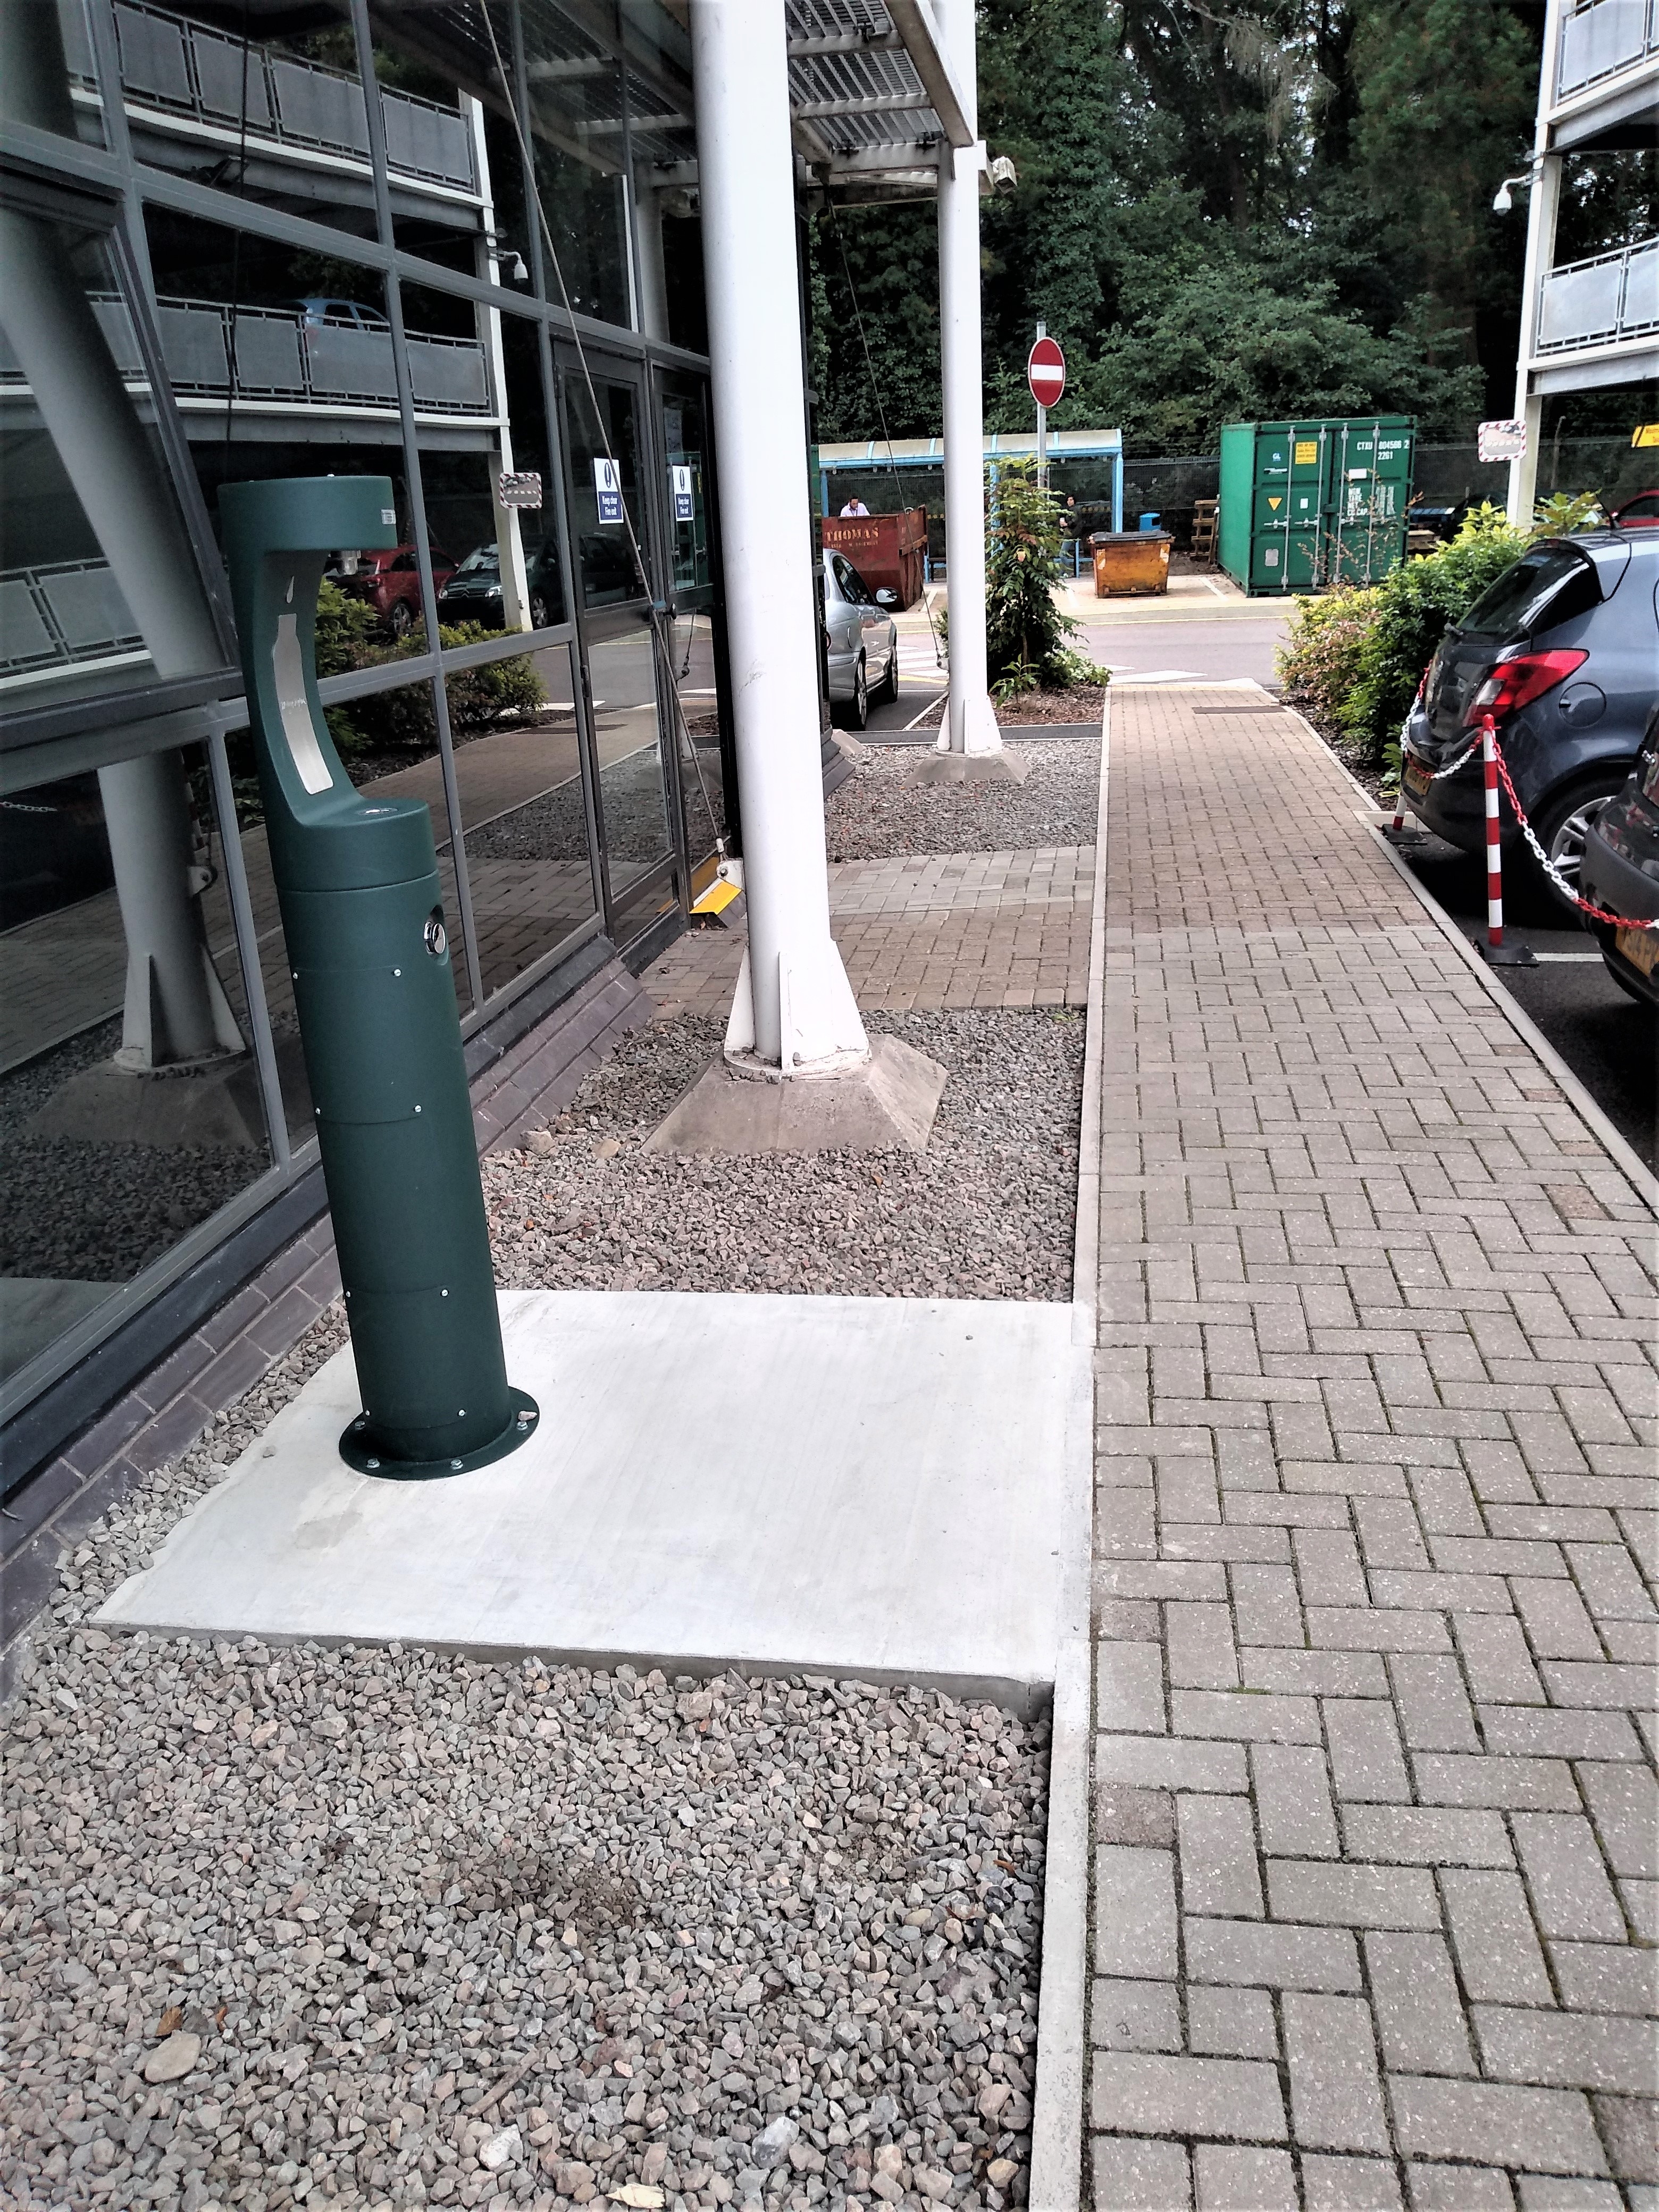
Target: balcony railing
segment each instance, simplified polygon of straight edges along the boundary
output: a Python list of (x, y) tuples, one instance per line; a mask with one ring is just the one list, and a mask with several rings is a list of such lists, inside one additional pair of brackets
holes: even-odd
[[(370, 149), (362, 87), (355, 76), (262, 47), (137, 0), (118, 0), (114, 9), (124, 89), (129, 101), (240, 136), (267, 151), (272, 143), (368, 162)], [(471, 127), (459, 110), (410, 94), (383, 89), (380, 92), (390, 167), (400, 175), (476, 193), (478, 190)], [(77, 6), (63, 11), (70, 72), (90, 89), (96, 84), (89, 37), (82, 11)]]
[(142, 650), (143, 642), (111, 569), (100, 558), (0, 570), (0, 678), (41, 672)]
[(1583, 0), (1563, 14), (1555, 93), (1557, 102), (1619, 73), (1659, 52), (1659, 0)]
[[(176, 396), (335, 407), (396, 408), (397, 386), (390, 329), (303, 313), (163, 297), (157, 300), (157, 325), (169, 380)], [(492, 410), (483, 347), (475, 339), (410, 332), (405, 343), (416, 405), (423, 413), (488, 416)], [(112, 353), (127, 382), (143, 381), (141, 357), (125, 305), (117, 295), (98, 295), (91, 302)], [(0, 389), (22, 386), (22, 370), (0, 337)]]
[(1545, 278), (1540, 305), (1536, 352), (1540, 355), (1637, 337), (1659, 330), (1659, 238), (1550, 270)]

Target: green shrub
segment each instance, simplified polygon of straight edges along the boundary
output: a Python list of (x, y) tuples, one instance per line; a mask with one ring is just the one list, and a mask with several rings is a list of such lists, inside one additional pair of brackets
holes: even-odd
[(1344, 586), (1320, 597), (1297, 599), (1286, 643), (1276, 650), (1277, 668), (1288, 696), (1309, 706), (1319, 719), (1335, 725), (1360, 676), (1360, 655), (1377, 613), (1378, 589)]
[[(417, 684), (325, 709), (330, 732), (344, 763), (365, 753), (429, 752), (437, 745), (435, 718), (428, 686)], [(428, 648), (423, 624), (416, 623), (400, 640), (386, 641), (374, 608), (325, 581), (319, 591), (316, 635), (317, 669), (320, 678), (422, 654)], [(459, 738), (487, 727), (504, 714), (528, 713), (544, 702), (545, 691), (530, 656), (521, 654), (453, 673), (446, 679), (451, 730)], [(476, 642), (493, 635), (477, 623), (440, 626), (440, 641), (446, 649)]]
[(1536, 536), (1560, 528), (1553, 510), (1530, 534), (1510, 528), (1503, 510), (1485, 503), (1468, 515), (1454, 540), (1431, 555), (1407, 560), (1369, 590), (1340, 589), (1316, 599), (1299, 599), (1278, 664), (1287, 689), (1339, 732), (1358, 741), (1372, 766), (1381, 766), (1415, 696), (1424, 672), (1442, 638)]
[(1039, 687), (1052, 690), (1106, 681), (1106, 673), (1074, 650), (1066, 641), (1080, 627), (1060, 608), (1054, 591), (1061, 576), (1060, 507), (1052, 494), (1036, 483), (1032, 461), (1003, 463), (999, 471), (987, 563), (987, 628), (988, 669), (994, 696), (1003, 702)]

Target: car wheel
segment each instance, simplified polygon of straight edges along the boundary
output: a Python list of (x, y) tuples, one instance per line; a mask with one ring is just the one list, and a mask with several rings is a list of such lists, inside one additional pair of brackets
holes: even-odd
[(532, 629), (538, 630), (551, 626), (551, 619), (547, 602), (543, 595), (538, 592), (530, 595), (529, 608)]
[(895, 703), (899, 696), (896, 642), (896, 638), (890, 651), (886, 670), (881, 683), (872, 691), (870, 696), (872, 704), (883, 706)]
[[(1625, 786), (1626, 771), (1611, 769), (1577, 784), (1554, 797), (1540, 808), (1533, 822), (1534, 831), (1553, 865), (1574, 893), (1578, 891), (1586, 836), (1590, 824), (1598, 811)], [(1549, 903), (1558, 912), (1582, 919), (1577, 908), (1540, 869), (1527, 848), (1529, 871)]]
[(405, 636), (413, 625), (414, 618), (413, 612), (406, 600), (398, 600), (393, 603), (388, 617), (390, 628), (394, 638), (400, 640)]
[(854, 731), (861, 732), (867, 726), (870, 702), (870, 696), (866, 661), (860, 653), (854, 668), (852, 695), (844, 709), (845, 726)]

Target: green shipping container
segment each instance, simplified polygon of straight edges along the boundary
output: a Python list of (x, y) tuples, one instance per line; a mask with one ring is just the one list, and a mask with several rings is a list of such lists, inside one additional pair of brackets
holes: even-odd
[(1251, 594), (1308, 592), (1341, 583), (1373, 583), (1403, 557), (1413, 451), (1413, 424), (1407, 416), (1373, 416), (1226, 425), (1221, 432), (1219, 565)]

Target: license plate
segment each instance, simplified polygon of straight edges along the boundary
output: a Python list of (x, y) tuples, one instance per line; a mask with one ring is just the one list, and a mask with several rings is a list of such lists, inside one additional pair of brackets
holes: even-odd
[(1427, 791), (1431, 781), (1431, 770), (1413, 756), (1407, 755), (1406, 760), (1404, 775), (1404, 787), (1408, 791), (1419, 795)]
[(1621, 926), (1615, 932), (1615, 945), (1617, 951), (1644, 975), (1651, 978), (1659, 962), (1659, 931)]

